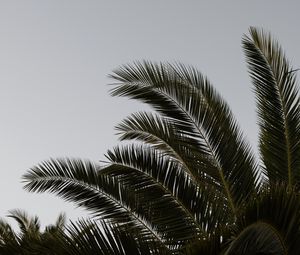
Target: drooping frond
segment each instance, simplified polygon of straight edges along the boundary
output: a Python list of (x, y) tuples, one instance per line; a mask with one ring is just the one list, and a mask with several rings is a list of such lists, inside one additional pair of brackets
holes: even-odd
[[(51, 160), (42, 162), (42, 163), (34, 167), (26, 174), (23, 177), (25, 184), (24, 188), (29, 191), (40, 192), (48, 191), (52, 193), (56, 193), (66, 200), (74, 202), (79, 206), (83, 206), (93, 211), (93, 208), (97, 208), (97, 204), (104, 203), (104, 207), (99, 206), (99, 211), (93, 212), (97, 215), (109, 216), (118, 218), (127, 217), (123, 215), (123, 206), (117, 202), (114, 196), (118, 197), (119, 195), (117, 184), (107, 179), (98, 177), (98, 171), (101, 167), (87, 161), (68, 159), (51, 159)], [(106, 193), (105, 188), (110, 189), (111, 195)]]
[[(31, 191), (40, 192), (48, 191), (54, 193), (63, 198), (89, 210), (93, 216), (103, 219), (108, 219), (114, 222), (126, 224), (134, 229), (138, 229), (141, 236), (148, 239), (152, 239), (161, 245), (166, 247), (175, 243), (169, 240), (164, 239), (163, 234), (155, 223), (148, 221), (145, 217), (146, 213), (139, 209), (139, 196), (127, 187), (118, 182), (118, 180), (111, 177), (99, 174), (99, 167), (89, 161), (85, 161), (69, 159), (61, 159), (59, 160), (52, 160), (46, 161), (39, 165), (33, 168), (23, 177), (26, 183), (24, 188)], [(169, 247), (176, 248), (177, 244), (174, 245)]]
[(118, 81), (110, 92), (114, 96), (125, 96), (130, 98), (139, 100), (154, 107), (154, 109), (166, 117), (180, 125), (179, 133), (191, 141), (190, 144), (195, 145), (197, 151), (208, 156), (216, 167), (219, 175), (219, 179), (228, 203), (235, 214), (241, 203), (245, 202), (255, 192), (257, 181), (257, 172), (253, 156), (238, 127), (227, 105), (212, 87), (208, 80), (193, 68), (186, 68), (181, 65), (175, 66), (168, 64), (155, 64), (147, 62), (124, 66), (115, 71), (111, 77)]
[(298, 88), (296, 85), (295, 71), (290, 65), (278, 43), (267, 33), (259, 29), (251, 28), (249, 37), (245, 36), (243, 40), (243, 45), (247, 60), (251, 77), (253, 81), (257, 104), (258, 119), (260, 128), (259, 143), (261, 158), (270, 182), (273, 183), (285, 181), (290, 188), (294, 185), (300, 183), (300, 142), (300, 102)]

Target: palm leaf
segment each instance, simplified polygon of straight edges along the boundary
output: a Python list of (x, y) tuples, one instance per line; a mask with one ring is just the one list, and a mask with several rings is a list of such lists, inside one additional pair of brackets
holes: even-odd
[(12, 218), (17, 222), (19, 227), (21, 231), (21, 236), (25, 235), (31, 237), (37, 237), (40, 231), (40, 222), (37, 216), (31, 217), (24, 211), (19, 209), (9, 211), (8, 217)]
[(290, 188), (300, 181), (300, 162), (299, 158), (300, 154), (300, 105), (298, 89), (296, 85), (295, 73), (286, 58), (281, 48), (276, 41), (271, 38), (270, 34), (255, 28), (250, 28), (250, 37), (245, 36), (243, 40), (243, 45), (247, 60), (251, 77), (253, 81), (257, 104), (257, 109), (260, 129), (259, 140), (259, 145), (261, 154), (261, 158), (265, 168), (265, 171), (271, 183), (286, 181)]
[(109, 176), (101, 175), (99, 172), (100, 167), (88, 161), (75, 160), (71, 159), (59, 159), (46, 161), (35, 167), (23, 177), (26, 183), (24, 188), (30, 191), (41, 192), (48, 191), (52, 193), (56, 193), (61, 197), (68, 201), (72, 201), (78, 205), (87, 209), (91, 212), (94, 217), (111, 220), (112, 222), (116, 222), (126, 224), (133, 229), (139, 229), (139, 234), (148, 239), (152, 239), (161, 245), (170, 248), (167, 246), (175, 243), (170, 240), (165, 240), (157, 225), (146, 220), (143, 210), (139, 210), (139, 197), (135, 194), (129, 188), (122, 185), (115, 179)]
[(154, 107), (154, 109), (168, 118), (181, 124), (179, 132), (191, 141), (190, 144), (197, 144), (197, 150), (204, 155), (209, 155), (218, 170), (219, 177), (224, 193), (233, 212), (236, 213), (239, 205), (248, 199), (251, 194), (255, 193), (257, 182), (257, 172), (253, 156), (249, 148), (237, 126), (235, 121), (227, 105), (224, 101), (216, 92), (206, 78), (194, 69), (190, 68), (185, 68), (181, 65), (175, 67), (168, 64), (153, 64), (148, 62), (124, 66), (115, 71), (111, 77), (118, 81), (110, 92), (114, 96), (126, 96), (133, 99), (137, 99)]

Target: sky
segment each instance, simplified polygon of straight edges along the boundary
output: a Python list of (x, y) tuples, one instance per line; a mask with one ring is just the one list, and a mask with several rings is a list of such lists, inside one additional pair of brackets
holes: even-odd
[(85, 211), (50, 194), (34, 194), (24, 191), (21, 176), (33, 166), (44, 160), (57, 157), (67, 157), (88, 159), (97, 162), (103, 159), (106, 151), (118, 143), (114, 126), (131, 113), (147, 108), (141, 104), (122, 98), (114, 98), (109, 95), (109, 86), (113, 81), (107, 77), (117, 66), (139, 60), (180, 62), (194, 66), (207, 76), (217, 89), (229, 103), (244, 133), (256, 152), (257, 136), (255, 101), (241, 46), (241, 39), (250, 26), (261, 27), (271, 32), (283, 46), (294, 67), (300, 68), (299, 1), (259, 0), (248, 1), (232, 0), (223, 1), (161, 0), (121, 0), (117, 1), (71, 0), (0, 0), (0, 174), (0, 217), (6, 216), (9, 210), (17, 208), (24, 209), (30, 214), (39, 216), (43, 224), (53, 223), (60, 212), (66, 212), (68, 218), (72, 220), (88, 215)]

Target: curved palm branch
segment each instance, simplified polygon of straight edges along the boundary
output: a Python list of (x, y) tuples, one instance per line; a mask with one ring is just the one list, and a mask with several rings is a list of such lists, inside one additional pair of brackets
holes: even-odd
[(210, 157), (219, 175), (220, 184), (223, 188), (224, 193), (227, 198), (229, 206), (234, 214), (238, 211), (239, 205), (249, 198), (249, 194), (255, 192), (257, 184), (257, 172), (253, 156), (249, 149), (249, 145), (244, 140), (227, 105), (211, 86), (207, 79), (193, 68), (185, 68), (181, 65), (177, 66), (172, 66), (169, 64), (155, 64), (148, 62), (144, 62), (131, 65), (124, 66), (115, 71), (111, 77), (118, 81), (114, 86), (110, 93), (114, 96), (126, 96), (130, 98), (137, 99), (154, 107), (154, 109), (168, 118), (181, 124), (178, 132), (190, 140), (190, 144), (195, 144), (195, 150)]
[[(193, 224), (183, 219), (179, 222), (183, 226), (177, 231), (179, 236), (167, 234), (178, 227), (169, 215), (167, 219), (161, 219), (161, 214), (156, 208), (156, 203), (150, 201), (146, 201), (141, 195), (134, 193), (130, 187), (123, 185), (115, 179), (101, 173), (100, 167), (88, 161), (75, 160), (69, 159), (61, 159), (47, 161), (31, 169), (24, 177), (26, 182), (25, 189), (32, 191), (41, 192), (48, 191), (57, 194), (63, 198), (89, 210), (95, 218), (110, 219), (112, 222), (125, 224), (134, 230), (139, 229), (139, 233), (146, 239), (152, 242), (155, 241), (163, 247), (176, 250), (186, 237), (189, 228)], [(181, 208), (175, 209), (179, 206), (170, 201), (168, 205), (174, 210), (173, 215), (180, 212)], [(166, 196), (163, 201), (168, 202), (168, 197)], [(195, 236), (195, 234), (188, 232), (189, 236)], [(146, 206), (148, 210), (142, 210)], [(180, 230), (186, 231), (180, 234)]]
[(290, 188), (294, 185), (299, 183), (300, 179), (300, 142), (300, 100), (298, 90), (296, 84), (295, 73), (277, 42), (271, 38), (270, 34), (266, 33), (262, 30), (250, 28), (250, 37), (245, 36), (243, 40), (243, 45), (255, 89), (256, 100), (260, 131), (259, 136), (259, 146), (261, 154), (261, 158), (265, 168), (265, 171), (271, 183), (286, 181)]
[(38, 217), (37, 216), (31, 217), (24, 211), (22, 210), (16, 209), (9, 211), (8, 217), (10, 217), (14, 219), (18, 224), (19, 228), (21, 231), (21, 236), (25, 235), (29, 237), (29, 236), (33, 237), (37, 237), (39, 235), (40, 231), (40, 222)]

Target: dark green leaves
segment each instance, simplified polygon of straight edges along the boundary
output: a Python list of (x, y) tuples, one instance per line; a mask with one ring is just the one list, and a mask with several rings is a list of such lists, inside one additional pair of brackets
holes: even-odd
[(285, 181), (291, 187), (300, 181), (300, 146), (299, 142), (300, 136), (300, 105), (298, 89), (295, 78), (295, 70), (291, 67), (282, 50), (276, 41), (271, 38), (270, 34), (254, 28), (250, 28), (250, 37), (245, 36), (243, 40), (243, 45), (249, 67), (251, 78), (252, 76), (257, 102), (257, 110), (260, 129), (259, 142), (261, 158), (266, 169), (266, 173), (271, 183)]
[[(156, 64), (149, 62), (144, 62), (124, 66), (118, 69), (112, 77), (118, 81), (115, 86), (111, 91), (112, 96), (124, 96), (139, 100), (152, 106), (158, 112), (173, 122), (176, 126), (175, 133), (183, 137), (183, 140), (187, 140), (192, 147), (192, 151), (200, 155), (200, 161), (203, 158), (209, 158), (205, 165), (210, 161), (209, 169), (215, 169), (218, 175), (215, 181), (216, 185), (221, 185), (224, 194), (227, 198), (228, 204), (234, 213), (242, 202), (248, 199), (249, 195), (255, 191), (257, 178), (256, 165), (248, 145), (245, 141), (227, 105), (214, 89), (206, 78), (193, 68), (187, 68), (182, 65), (174, 66), (167, 64)], [(194, 174), (195, 171), (191, 171), (193, 179), (197, 179), (197, 175)], [(190, 163), (182, 161), (187, 165)], [(184, 154), (182, 158), (184, 161)]]
[(110, 224), (104, 221), (81, 220), (75, 223), (71, 223), (67, 228), (64, 234), (62, 245), (64, 248), (65, 255), (88, 255), (92, 254), (99, 255), (112, 255), (116, 254), (123, 255), (141, 255), (160, 254), (167, 255), (172, 253), (158, 245), (154, 242), (150, 242), (142, 238), (139, 233), (126, 228), (126, 227), (114, 224)]
[[(46, 161), (33, 168), (29, 173), (24, 176), (26, 183), (25, 188), (31, 191), (36, 191), (40, 192), (47, 191), (54, 192), (63, 198), (89, 210), (94, 217), (108, 220), (114, 223), (119, 223), (125, 225), (134, 231), (138, 230), (140, 235), (148, 240), (155, 241), (158, 245), (172, 249), (176, 249), (180, 243), (184, 242), (186, 238), (193, 238), (197, 235), (197, 231), (189, 232), (192, 222), (185, 221), (181, 208), (166, 194), (161, 190), (156, 190), (153, 194), (157, 193), (156, 197), (161, 200), (160, 205), (157, 205), (159, 201), (153, 200), (146, 200), (144, 196), (148, 194), (137, 193), (135, 188), (127, 185), (116, 178), (106, 174), (108, 169), (100, 170), (99, 166), (95, 165), (87, 161), (64, 159)], [(166, 214), (164, 219), (159, 218), (162, 216), (160, 209), (164, 206), (163, 202), (169, 203), (171, 215)], [(178, 236), (173, 236), (167, 233), (172, 232), (172, 228), (178, 228)], [(172, 215), (177, 217), (171, 217)]]
[(41, 230), (39, 220), (37, 216), (32, 217), (27, 215), (27, 213), (21, 210), (13, 210), (9, 212), (8, 217), (12, 218), (17, 222), (19, 231), (16, 231), (5, 219), (0, 219), (0, 254), (7, 255), (54, 255), (61, 255), (65, 254), (62, 244), (64, 243), (64, 238), (62, 232), (65, 226), (64, 221), (64, 214), (59, 215), (57, 222), (53, 225), (48, 225), (43, 231)]
[(285, 185), (277, 185), (269, 189), (263, 190), (259, 196), (246, 206), (243, 213), (238, 218), (236, 224), (237, 230), (233, 230), (232, 233), (237, 232), (237, 236), (233, 240), (228, 251), (228, 254), (298, 254), (300, 247), (300, 199), (299, 194), (294, 191), (289, 190)]
[[(89, 254), (93, 252), (103, 254), (298, 254), (300, 249), (300, 205), (299, 194), (300, 168), (300, 105), (298, 89), (295, 80), (295, 71), (290, 66), (277, 42), (261, 30), (250, 28), (250, 37), (244, 36), (243, 44), (255, 90), (260, 130), (259, 142), (262, 164), (260, 169), (253, 154), (227, 104), (203, 75), (193, 68), (178, 64), (139, 62), (118, 68), (111, 76), (115, 82), (111, 90), (112, 96), (122, 96), (138, 100), (151, 106), (155, 112), (138, 112), (124, 119), (116, 128), (121, 141), (126, 141), (126, 145), (117, 147), (107, 152), (107, 165), (101, 167), (86, 161), (66, 159), (46, 161), (30, 170), (24, 177), (26, 183), (25, 188), (30, 191), (43, 192), (48, 191), (89, 210), (97, 221), (81, 221), (68, 228), (66, 251), (76, 254)], [(7, 228), (8, 237), (12, 232), (2, 221), (0, 231)], [(259, 176), (262, 171), (266, 176)]]

